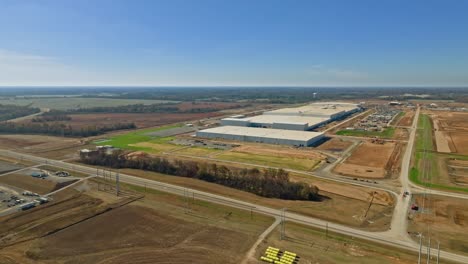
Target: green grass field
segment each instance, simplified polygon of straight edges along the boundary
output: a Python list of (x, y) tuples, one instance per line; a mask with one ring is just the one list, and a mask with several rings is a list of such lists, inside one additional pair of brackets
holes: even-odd
[[(121, 135), (116, 136), (106, 140), (101, 139), (93, 142), (94, 144), (101, 145), (111, 145), (115, 147), (123, 149), (138, 150), (152, 152), (154, 148), (147, 146), (135, 146), (135, 144), (146, 142), (156, 146), (160, 144), (162, 148), (169, 144), (173, 148), (176, 146), (169, 143), (167, 143), (175, 138), (173, 137), (154, 137), (146, 135), (147, 133), (152, 132), (160, 131), (168, 129), (175, 128), (183, 126), (183, 124), (172, 125), (164, 126), (156, 128), (152, 128), (139, 130)], [(166, 150), (168, 149), (164, 148)]]
[(32, 107), (45, 108), (60, 110), (75, 109), (80, 108), (103, 107), (108, 107), (128, 105), (135, 104), (144, 104), (148, 105), (153, 104), (159, 104), (175, 102), (177, 101), (150, 100), (136, 99), (121, 99), (99, 98), (90, 98), (70, 97), (65, 98), (45, 98), (23, 99), (1, 99), (0, 104), (17, 105), (25, 106), (26, 105), (31, 105)]
[(395, 132), (395, 128), (391, 127), (389, 128), (385, 128), (382, 132), (374, 131), (369, 131), (349, 130), (341, 130), (336, 132), (337, 135), (349, 136), (366, 137), (373, 137), (388, 138), (392, 138)]
[(444, 183), (444, 179), (441, 178), (438, 169), (437, 159), (438, 155), (443, 155), (450, 158), (464, 159), (468, 159), (467, 156), (452, 154), (438, 154), (435, 152), (435, 148), (432, 136), (432, 131), (433, 129), (431, 120), (429, 116), (424, 114), (421, 114), (418, 121), (418, 128), (416, 136), (414, 159), (414, 165), (410, 170), (409, 176), (410, 180), (416, 184), (430, 188), (440, 189), (449, 191), (468, 192), (468, 188), (456, 186), (451, 186)]

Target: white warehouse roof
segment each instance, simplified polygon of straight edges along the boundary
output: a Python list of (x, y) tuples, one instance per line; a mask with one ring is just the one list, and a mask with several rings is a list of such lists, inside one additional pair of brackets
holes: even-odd
[(314, 103), (299, 107), (279, 109), (265, 112), (264, 115), (284, 115), (291, 116), (289, 115), (300, 116), (312, 116), (329, 118), (333, 115), (338, 114), (342, 112), (348, 112), (358, 108), (357, 104), (346, 103), (330, 102), (326, 102), (322, 103)]
[(308, 141), (323, 135), (323, 133), (319, 132), (298, 131), (294, 130), (276, 129), (262, 128), (250, 127), (228, 126), (222, 126), (214, 128), (206, 129), (198, 132), (208, 133), (233, 135), (237, 136), (258, 137), (264, 138), (279, 139), (301, 141)]

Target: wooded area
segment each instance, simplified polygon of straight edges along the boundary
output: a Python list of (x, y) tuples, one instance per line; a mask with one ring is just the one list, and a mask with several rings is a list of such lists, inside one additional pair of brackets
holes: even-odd
[(6, 105), (0, 105), (0, 121), (4, 121), (17, 118), (20, 117), (26, 116), (40, 112), (40, 108), (33, 108), (26, 106)]
[(86, 164), (104, 166), (115, 168), (131, 168), (152, 171), (170, 175), (199, 179), (205, 181), (215, 183), (256, 194), (257, 195), (269, 198), (275, 198), (291, 200), (309, 200), (316, 201), (320, 200), (317, 187), (301, 182), (290, 182), (288, 172), (281, 169), (268, 169), (260, 170), (255, 168), (251, 169), (247, 169), (229, 168), (223, 165), (205, 163), (201, 162), (176, 160), (170, 161), (164, 158), (138, 155), (138, 158), (134, 158), (127, 152), (119, 150), (109, 154), (99, 151), (81, 155), (81, 161)]
[(93, 126), (81, 127), (77, 129), (73, 128), (72, 126), (59, 123), (40, 123), (35, 122), (27, 123), (0, 122), (0, 133), (9, 134), (37, 134), (58, 136), (73, 137), (86, 137), (99, 135), (107, 132), (115, 130), (128, 129), (132, 129), (136, 128), (135, 123), (118, 123), (110, 125)]

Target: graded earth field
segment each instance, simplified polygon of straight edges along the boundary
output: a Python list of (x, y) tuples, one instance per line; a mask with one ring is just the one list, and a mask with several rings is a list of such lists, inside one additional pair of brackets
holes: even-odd
[(271, 218), (228, 207), (220, 206), (196, 200), (191, 200), (188, 208), (185, 200), (181, 197), (150, 190), (145, 192), (142, 188), (124, 185), (122, 196), (118, 198), (114, 194), (115, 189), (106, 187), (106, 182), (91, 182), (79, 189), (88, 190), (83, 193), (71, 190), (56, 197), (55, 201), (38, 210), (37, 208), (21, 214), (0, 218), (3, 224), (0, 228), (0, 233), (3, 238), (0, 242), (0, 263), (26, 264), (33, 263), (161, 263), (239, 263), (258, 235), (272, 223)]
[(439, 241), (441, 249), (464, 254), (468, 254), (468, 238), (466, 235), (468, 232), (468, 205), (465, 199), (460, 199), (429, 194), (425, 196), (421, 194), (413, 197), (412, 203), (419, 205), (420, 211), (411, 213), (408, 231), (413, 234), (414, 240), (419, 242), (419, 238), (415, 237), (417, 233), (422, 233), (425, 239), (425, 244), (427, 244), (427, 240), (430, 236), (435, 246)]
[(338, 174), (357, 177), (376, 178), (382, 178), (386, 177), (387, 170), (393, 166), (393, 164), (389, 164), (392, 155), (396, 155), (395, 150), (395, 143), (386, 142), (382, 144), (368, 142), (364, 142), (354, 150), (351, 155), (342, 163), (338, 164), (334, 170)]

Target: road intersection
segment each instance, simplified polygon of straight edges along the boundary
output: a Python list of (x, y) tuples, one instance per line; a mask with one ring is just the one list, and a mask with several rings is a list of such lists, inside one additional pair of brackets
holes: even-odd
[[(408, 175), (416, 133), (419, 113), (418, 107), (411, 129), (410, 136), (406, 150), (403, 157), (400, 179), (401, 184), (400, 193), (397, 198), (391, 223), (391, 228), (383, 232), (372, 232), (358, 229), (334, 223), (311, 217), (288, 212), (285, 220), (302, 224), (321, 229), (325, 229), (327, 225), (329, 230), (338, 233), (382, 244), (416, 252), (419, 252), (419, 245), (408, 236), (407, 229), (408, 222), (407, 217), (410, 201), (410, 197), (404, 198), (402, 194), (407, 191), (411, 193), (413, 188), (418, 191), (425, 191), (423, 187), (415, 187), (409, 180)], [(119, 177), (121, 182), (162, 191), (182, 196), (189, 195), (197, 199), (233, 207), (252, 211), (271, 216), (277, 219), (281, 216), (281, 210), (205, 192), (147, 179), (140, 178), (130, 175), (119, 173)], [(7, 150), (0, 150), (0, 155), (4, 155), (15, 158), (39, 163), (43, 163), (64, 169), (74, 170), (91, 175), (98, 175), (97, 169), (83, 165), (70, 163), (66, 161), (55, 160)], [(446, 259), (462, 263), (468, 263), (468, 256), (461, 255), (441, 250), (440, 257)], [(468, 199), (468, 195), (450, 193), (431, 190), (432, 193), (437, 194), (458, 197)], [(111, 177), (115, 177), (117, 172), (107, 172)], [(433, 255), (437, 254), (437, 250), (431, 250)]]

